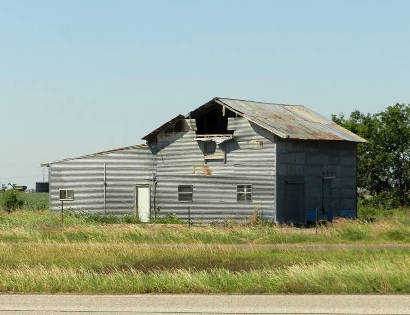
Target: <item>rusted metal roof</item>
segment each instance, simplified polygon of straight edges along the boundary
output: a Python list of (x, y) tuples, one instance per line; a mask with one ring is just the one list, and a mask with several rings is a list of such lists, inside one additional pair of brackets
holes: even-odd
[(254, 123), (282, 138), (310, 140), (333, 140), (359, 142), (367, 142), (362, 138), (302, 105), (292, 105), (268, 103), (234, 99), (222, 98), (216, 97), (213, 101), (218, 104), (225, 106), (232, 111), (244, 117)]
[(141, 139), (148, 140), (157, 134), (166, 127), (171, 126), (177, 121), (181, 119), (193, 117), (201, 114), (216, 104), (224, 106), (233, 112), (243, 117), (269, 131), (281, 138), (309, 140), (329, 140), (359, 142), (367, 142), (366, 140), (346, 129), (329, 120), (323, 116), (302, 105), (292, 105), (260, 102), (216, 97), (210, 101), (194, 110), (185, 116), (179, 115), (159, 127)]
[(136, 145), (128, 146), (104, 151), (90, 154), (88, 154), (76, 157), (67, 158), (50, 162), (45, 162), (41, 163), (42, 167), (57, 163), (80, 159), (91, 157), (99, 156), (112, 153), (114, 152), (127, 150), (132, 149), (136, 149), (146, 147), (148, 146), (145, 144), (138, 144)]

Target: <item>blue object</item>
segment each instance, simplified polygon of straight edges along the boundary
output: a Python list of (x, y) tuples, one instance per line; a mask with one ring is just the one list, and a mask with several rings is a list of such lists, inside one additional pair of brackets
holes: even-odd
[[(307, 216), (307, 221), (310, 222), (315, 222), (316, 220), (316, 210), (314, 209), (308, 209)], [(319, 218), (319, 212), (318, 214), (318, 220)]]
[(327, 221), (333, 221), (333, 213), (327, 213)]

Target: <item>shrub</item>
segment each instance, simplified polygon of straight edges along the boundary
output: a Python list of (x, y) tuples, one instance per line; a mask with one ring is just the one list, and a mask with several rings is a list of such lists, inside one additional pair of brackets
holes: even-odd
[(9, 212), (10, 212), (17, 209), (22, 207), (24, 203), (23, 199), (21, 197), (21, 193), (13, 189), (9, 190), (7, 190), (2, 193), (1, 205), (3, 209)]
[(180, 218), (175, 215), (177, 214), (168, 214), (168, 215), (161, 217), (155, 218), (157, 219), (152, 220), (152, 223), (161, 224), (185, 224), (186, 222)]
[(361, 207), (369, 207), (381, 209), (393, 209), (398, 207), (399, 203), (398, 199), (393, 196), (392, 193), (386, 192), (382, 192), (378, 194), (374, 194), (372, 195), (370, 194), (366, 191), (360, 191), (358, 197), (358, 206)]

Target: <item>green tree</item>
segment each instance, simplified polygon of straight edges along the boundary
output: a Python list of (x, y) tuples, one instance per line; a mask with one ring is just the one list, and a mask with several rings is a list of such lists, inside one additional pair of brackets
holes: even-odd
[(332, 115), (332, 120), (364, 138), (369, 142), (358, 145), (358, 187), (366, 189), (373, 195), (389, 197), (401, 205), (410, 205), (410, 106), (403, 104), (396, 104), (377, 114), (364, 114), (359, 111), (355, 111), (351, 113), (349, 118), (345, 118), (344, 114)]

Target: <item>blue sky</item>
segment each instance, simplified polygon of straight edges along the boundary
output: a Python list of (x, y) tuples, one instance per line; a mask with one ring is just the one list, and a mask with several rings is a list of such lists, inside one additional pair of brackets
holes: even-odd
[(349, 113), (356, 109), (365, 112), (377, 112), (397, 102), (410, 103), (410, 1), (120, 1), (11, 1), (0, 1), (0, 124), (2, 131), (0, 150), (0, 183), (12, 182), (32, 186), (42, 178), (41, 162), (139, 143), (142, 136), (179, 113), (183, 114), (216, 96), (305, 105), (327, 116), (333, 113)]

